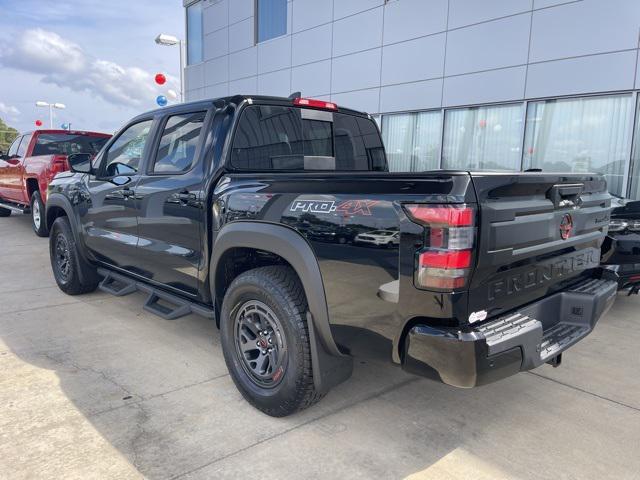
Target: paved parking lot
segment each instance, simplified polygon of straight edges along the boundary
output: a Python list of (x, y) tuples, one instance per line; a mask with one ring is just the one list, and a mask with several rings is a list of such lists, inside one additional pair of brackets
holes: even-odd
[(613, 309), (590, 337), (566, 354), (561, 369), (546, 367), (474, 390), (459, 390), (405, 374), (400, 369), (384, 364), (357, 361), (353, 377), (308, 411), (285, 419), (272, 419), (251, 408), (240, 396), (226, 372), (215, 323), (193, 315), (169, 322), (142, 311), (143, 294), (114, 298), (99, 292), (81, 297), (68, 297), (58, 291), (50, 272), (47, 241), (33, 235), (27, 215), (0, 219), (0, 478), (248, 478), (305, 478), (464, 479), (468, 478), (629, 479), (640, 477), (640, 297), (619, 297)]

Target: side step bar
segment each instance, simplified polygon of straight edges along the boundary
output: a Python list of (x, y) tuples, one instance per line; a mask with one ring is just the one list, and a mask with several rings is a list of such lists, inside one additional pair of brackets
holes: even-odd
[(123, 296), (128, 295), (136, 291), (143, 291), (149, 295), (143, 307), (145, 310), (157, 315), (167, 320), (172, 320), (177, 319), (192, 313), (211, 319), (215, 319), (215, 314), (213, 309), (190, 301), (173, 294), (168, 293), (153, 287), (143, 282), (140, 282), (121, 274), (110, 271), (102, 268), (98, 268), (98, 273), (105, 278), (99, 285), (99, 289), (114, 296)]
[(0, 207), (10, 210), (13, 212), (25, 214), (29, 214), (30, 212), (30, 207), (28, 206), (24, 206), (16, 203), (5, 201), (0, 199)]

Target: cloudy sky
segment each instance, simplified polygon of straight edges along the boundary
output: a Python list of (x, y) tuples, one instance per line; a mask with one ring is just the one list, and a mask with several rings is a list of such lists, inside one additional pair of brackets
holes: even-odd
[[(155, 97), (169, 88), (178, 90), (179, 60), (177, 47), (162, 47), (155, 44), (153, 39), (161, 32), (184, 37), (184, 13), (181, 0), (0, 0), (0, 118), (21, 131), (33, 129), (35, 120), (40, 119), (48, 126), (48, 110), (35, 107), (35, 100), (65, 103), (67, 110), (56, 110), (55, 128), (65, 122), (71, 122), (72, 128), (112, 132), (129, 118), (144, 111), (156, 108)], [(162, 87), (155, 85), (153, 78), (156, 72), (166, 73), (171, 83)]]

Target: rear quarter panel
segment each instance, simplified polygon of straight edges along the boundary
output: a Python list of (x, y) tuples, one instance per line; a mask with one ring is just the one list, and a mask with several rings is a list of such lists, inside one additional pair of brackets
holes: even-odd
[[(365, 172), (357, 174), (320, 174), (230, 175), (218, 185), (226, 185), (217, 198), (213, 209), (224, 212), (222, 223), (248, 220), (283, 224), (296, 231), (306, 239), (315, 254), (322, 275), (332, 330), (336, 342), (359, 356), (380, 356), (389, 361), (407, 320), (420, 315), (446, 319), (455, 315), (457, 309), (466, 310), (466, 294), (442, 294), (414, 289), (413, 282), (415, 253), (423, 240), (423, 228), (408, 220), (401, 207), (404, 202), (474, 203), (475, 199), (468, 175), (414, 175), (410, 177), (388, 173), (370, 174)], [(400, 241), (386, 246), (354, 243), (357, 234), (374, 230), (401, 230)], [(399, 280), (399, 301), (395, 303), (383, 299), (377, 294), (381, 286)]]

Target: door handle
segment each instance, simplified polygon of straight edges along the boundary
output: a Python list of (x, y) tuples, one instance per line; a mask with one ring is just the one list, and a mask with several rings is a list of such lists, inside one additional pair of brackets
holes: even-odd
[(121, 193), (123, 197), (127, 198), (130, 197), (134, 196), (135, 192), (128, 187), (124, 187), (119, 193)]
[(197, 198), (196, 194), (187, 192), (186, 190), (175, 195), (175, 198), (180, 201), (183, 202), (187, 203), (188, 202), (195, 201)]

